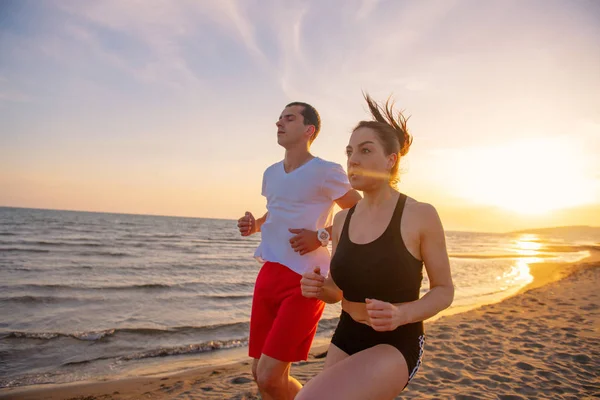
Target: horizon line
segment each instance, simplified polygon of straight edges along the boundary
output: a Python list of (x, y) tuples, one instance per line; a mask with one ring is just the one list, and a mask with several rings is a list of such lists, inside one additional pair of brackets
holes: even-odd
[[(131, 216), (146, 216), (171, 218), (203, 219), (229, 221), (236, 221), (236, 219), (209, 217), (188, 216), (180, 215), (150, 214), (146, 214), (126, 212), (96, 211), (88, 210), (60, 209), (37, 207), (30, 207), (10, 206), (0, 205), (0, 209), (4, 208), (9, 209), (35, 210), (46, 211), (73, 212), (100, 214), (126, 215)], [(562, 225), (560, 226), (553, 226), (533, 228), (504, 231), (497, 231), (461, 230), (449, 229), (444, 231), (449, 232), (477, 233), (498, 234), (532, 233), (531, 231), (547, 230), (571, 228), (585, 228), (600, 229), (600, 226), (586, 225)]]

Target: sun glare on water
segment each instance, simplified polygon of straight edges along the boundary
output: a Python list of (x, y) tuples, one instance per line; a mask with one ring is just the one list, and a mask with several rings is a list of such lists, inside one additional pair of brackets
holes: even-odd
[(519, 255), (526, 256), (534, 256), (539, 254), (539, 250), (543, 247), (538, 241), (538, 236), (531, 234), (524, 234), (517, 240), (516, 245), (516, 250)]
[[(521, 287), (533, 282), (533, 277), (530, 271), (530, 264), (533, 263), (542, 262), (544, 258), (538, 257), (542, 246), (538, 241), (538, 236), (526, 234), (519, 237), (515, 244), (515, 249), (518, 255), (512, 267), (501, 276), (497, 277), (498, 281), (502, 282), (503, 286), (501, 290), (505, 290), (509, 287)], [(518, 258), (518, 256), (522, 256), (522, 258)]]

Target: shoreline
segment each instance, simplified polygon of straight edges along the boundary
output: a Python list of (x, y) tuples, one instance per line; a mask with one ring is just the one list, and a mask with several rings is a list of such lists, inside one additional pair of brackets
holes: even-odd
[[(55, 384), (43, 384), (0, 389), (0, 399), (136, 399), (140, 398), (165, 399), (180, 396), (191, 399), (218, 398), (233, 398), (246, 399), (259, 398), (250, 371), (250, 359), (214, 366), (195, 367), (168, 373), (155, 373), (147, 376), (97, 380)], [(530, 272), (534, 280), (518, 292), (495, 303), (484, 304), (477, 307), (445, 314), (426, 324), (428, 333), (431, 338), (426, 348), (426, 354), (423, 366), (402, 396), (404, 398), (414, 392), (414, 387), (419, 388), (419, 383), (424, 380), (436, 387), (438, 382), (446, 381), (452, 385), (444, 389), (453, 390), (463, 381), (452, 379), (459, 374), (451, 366), (456, 363), (456, 355), (465, 351), (458, 345), (452, 349), (453, 341), (438, 344), (466, 329), (476, 336), (489, 335), (493, 338), (489, 343), (496, 343), (496, 331), (501, 331), (501, 325), (488, 327), (486, 321), (492, 317), (506, 322), (513, 321), (513, 316), (526, 313), (520, 307), (525, 307), (537, 297), (529, 294), (535, 291), (548, 295), (561, 290), (561, 285), (572, 276), (600, 269), (600, 247), (589, 247), (590, 256), (574, 263), (530, 263)], [(291, 373), (304, 383), (322, 369), (323, 359), (319, 357), (327, 348), (329, 340), (324, 344), (313, 345), (308, 361), (293, 364)], [(440, 354), (449, 356), (434, 373), (429, 362), (440, 358)], [(536, 368), (534, 364), (522, 361), (524, 370), (518, 373), (530, 374)], [(593, 310), (585, 310), (585, 306), (575, 304), (575, 308), (598, 314)], [(477, 371), (471, 371), (469, 380), (477, 380)], [(598, 282), (578, 282), (595, 288)], [(500, 378), (496, 386), (510, 386)], [(599, 339), (597, 330), (591, 334), (593, 339)], [(568, 325), (556, 328), (568, 332)], [(513, 355), (517, 358), (522, 355), (511, 352), (506, 357)], [(425, 393), (429, 393), (433, 388), (424, 387)], [(534, 309), (530, 317), (535, 318), (535, 312), (542, 312)], [(471, 343), (465, 345), (467, 349), (475, 346)], [(492, 358), (499, 358), (501, 354), (494, 354)], [(465, 365), (454, 365), (458, 370)], [(536, 346), (545, 346), (542, 342)], [(530, 328), (522, 327), (528, 332)], [(420, 393), (418, 399), (425, 395)], [(581, 360), (587, 360), (582, 355)]]

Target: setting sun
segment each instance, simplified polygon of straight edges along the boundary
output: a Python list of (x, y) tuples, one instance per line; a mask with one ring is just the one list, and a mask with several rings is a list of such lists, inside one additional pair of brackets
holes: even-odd
[(454, 188), (459, 196), (473, 203), (494, 206), (526, 215), (537, 215), (564, 208), (582, 205), (593, 201), (593, 177), (585, 176), (590, 169), (580, 155), (576, 144), (563, 138), (550, 138), (546, 139), (527, 139), (494, 146), (465, 149), (452, 156), (454, 160), (454, 171), (458, 176), (451, 181)]

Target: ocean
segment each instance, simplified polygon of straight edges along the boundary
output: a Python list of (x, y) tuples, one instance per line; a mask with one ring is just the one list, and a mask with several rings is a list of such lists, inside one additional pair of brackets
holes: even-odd
[[(0, 207), (0, 388), (43, 383), (58, 383), (120, 375), (145, 365), (191, 360), (202, 365), (225, 362), (233, 357), (243, 357), (247, 343), (253, 286), (260, 266), (252, 256), (261, 236), (242, 238), (237, 231), (236, 221), (226, 220), (30, 209)], [(565, 238), (554, 234), (446, 232), (448, 248), (456, 291), (454, 309), (464, 309), (499, 300), (515, 293), (532, 280), (529, 270), (529, 263), (543, 261), (576, 261), (588, 255), (584, 249), (566, 251), (565, 245), (590, 244), (600, 241), (598, 229)], [(331, 336), (340, 311), (339, 305), (328, 305), (319, 326), (318, 337), (324, 339)], [(421, 293), (427, 292), (428, 283), (425, 277)]]

